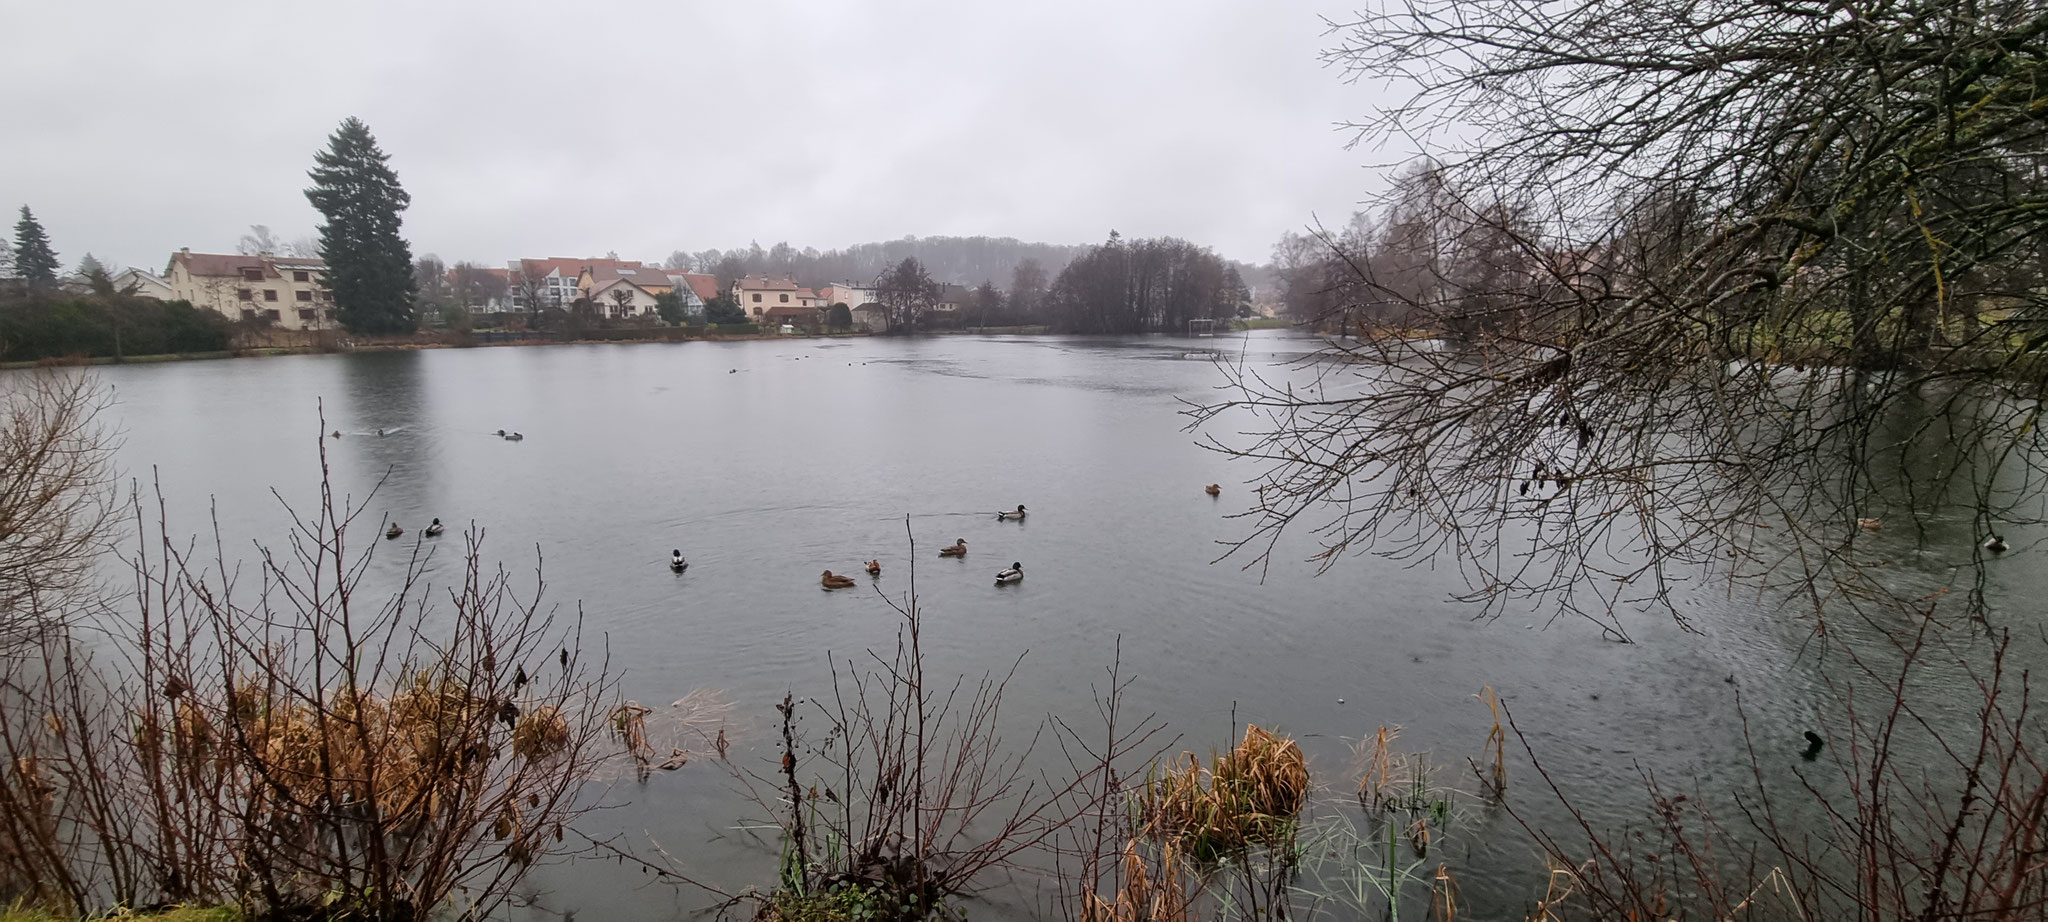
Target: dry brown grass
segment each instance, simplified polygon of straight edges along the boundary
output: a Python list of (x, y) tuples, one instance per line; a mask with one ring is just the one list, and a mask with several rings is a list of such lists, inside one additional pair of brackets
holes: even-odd
[(1176, 842), (1185, 854), (1204, 861), (1236, 853), (1251, 845), (1276, 846), (1287, 840), (1295, 820), (1308, 801), (1310, 779), (1298, 744), (1249, 724), (1241, 741), (1227, 753), (1213, 759), (1206, 772), (1195, 755), (1185, 752), (1168, 766), (1156, 769), (1140, 794), (1140, 819), (1148, 831), (1161, 839)]

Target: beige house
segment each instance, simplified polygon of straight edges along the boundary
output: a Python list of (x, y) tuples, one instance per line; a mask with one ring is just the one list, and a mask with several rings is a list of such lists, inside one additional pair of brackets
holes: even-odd
[(237, 321), (269, 321), (286, 330), (334, 329), (336, 312), (331, 292), (324, 285), (325, 262), (316, 258), (192, 253), (188, 248), (172, 255), (163, 278), (173, 300), (185, 300), (198, 307), (209, 308)]
[(656, 296), (673, 291), (673, 283), (664, 270), (636, 265), (628, 267), (594, 266), (582, 268), (577, 280), (577, 292), (598, 316), (609, 319), (631, 319), (636, 317), (656, 315)]
[(813, 306), (818, 296), (809, 290), (800, 288), (793, 280), (748, 276), (734, 283), (731, 294), (752, 320), (761, 321), (771, 308)]

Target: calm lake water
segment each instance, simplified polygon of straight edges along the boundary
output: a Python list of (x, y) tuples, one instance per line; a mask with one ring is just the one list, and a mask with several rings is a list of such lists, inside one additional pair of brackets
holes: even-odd
[[(1594, 625), (1523, 609), (1489, 621), (1447, 597), (1463, 587), (1454, 571), (1357, 556), (1316, 577), (1305, 539), (1289, 539), (1266, 578), (1218, 558), (1222, 541), (1244, 534), (1250, 469), (1201, 448), (1184, 428), (1180, 399), (1208, 399), (1222, 379), (1207, 352), (1267, 365), (1298, 358), (1314, 341), (1277, 330), (1233, 338), (944, 338), (565, 346), (289, 357), (104, 368), (118, 394), (124, 471), (163, 483), (177, 532), (204, 531), (211, 502), (231, 547), (281, 536), (287, 522), (272, 489), (299, 505), (313, 502), (322, 431), (338, 485), (360, 501), (387, 474), (369, 509), (416, 529), (437, 516), (451, 526), (433, 566), (444, 583), (461, 555), (457, 531), (472, 523), (487, 531), (485, 553), (520, 571), (543, 554), (550, 593), (605, 638), (631, 698), (663, 704), (695, 688), (718, 688), (732, 704), (738, 758), (767, 764), (774, 701), (825, 689), (825, 658), (889, 645), (897, 616), (868, 590), (821, 593), (817, 575), (880, 558), (888, 593), (907, 589), (906, 514), (915, 535), (930, 668), (935, 674), (978, 673), (1024, 658), (1006, 707), (1021, 719), (1050, 712), (1086, 720), (1119, 636), (1133, 711), (1157, 713), (1196, 752), (1228, 745), (1234, 716), (1300, 737), (1319, 780), (1347, 793), (1350, 746), (1382, 725), (1400, 725), (1405, 749), (1433, 751), (1449, 777), (1480, 751), (1491, 720), (1474, 695), (1488, 682), (1502, 693), (1553, 774), (1610, 825), (1641, 818), (1640, 771), (1714, 791), (1749, 778), (1734, 701), (1739, 688), (1759, 743), (1795, 757), (1828, 666), (1799, 619), (1759, 613), (1754, 598), (1710, 588), (1681, 600), (1702, 634), (1685, 634), (1660, 614), (1633, 616), (1633, 645), (1603, 641)], [(589, 829), (657, 840), (692, 873), (730, 888), (772, 884), (775, 852), (733, 829), (750, 817), (717, 767), (696, 763), (643, 785), (622, 778)], [(1504, 815), (1476, 808), (1447, 853), (1477, 918), (1515, 917), (1542, 891), (1543, 861)], [(542, 868), (532, 917), (663, 918), (706, 905), (606, 862)], [(1508, 768), (1513, 797), (1538, 820), (1558, 819), (1519, 752)], [(2018, 560), (1992, 575), (1994, 601), (2044, 589)], [(1963, 548), (1899, 558), (1936, 582)], [(378, 574), (397, 573), (408, 539), (379, 545)], [(994, 589), (991, 574), (1017, 560), (1029, 574), (1020, 586)], [(965, 561), (936, 559), (936, 548), (961, 537), (970, 545)], [(1025, 524), (996, 522), (991, 511), (1025, 503)], [(664, 562), (672, 547), (689, 555), (689, 572), (675, 576)], [(1029, 915), (999, 899), (978, 915)]]

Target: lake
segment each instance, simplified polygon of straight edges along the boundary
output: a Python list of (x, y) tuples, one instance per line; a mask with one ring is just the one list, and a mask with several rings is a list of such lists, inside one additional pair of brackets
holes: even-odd
[[(100, 369), (117, 391), (123, 472), (164, 485), (175, 532), (198, 533), (215, 514), (232, 548), (281, 537), (287, 521), (276, 496), (310, 506), (325, 444), (337, 486), (370, 508), (416, 530), (436, 516), (450, 525), (429, 572), (445, 583), (460, 557), (459, 531), (473, 524), (487, 532), (485, 554), (520, 572), (543, 555), (549, 594), (604, 637), (630, 697), (661, 705), (697, 688), (717, 689), (733, 706), (735, 759), (767, 768), (774, 701), (827, 688), (826, 658), (891, 644), (898, 616), (868, 589), (861, 561), (879, 558), (883, 592), (905, 592), (913, 533), (930, 671), (942, 675), (1001, 670), (1023, 655), (1005, 710), (1025, 722), (1049, 712), (1084, 720), (1120, 639), (1132, 711), (1158, 713), (1185, 747), (1207, 754), (1247, 720), (1300, 738), (1316, 778), (1341, 795), (1355, 787), (1350, 748), (1382, 725), (1400, 725), (1403, 748), (1430, 751), (1452, 779), (1480, 752), (1492, 719), (1475, 696), (1487, 683), (1499, 690), (1553, 775), (1611, 825), (1641, 819), (1640, 771), (1713, 792), (1749, 779), (1734, 695), (1740, 690), (1758, 744), (1794, 760), (1829, 668), (1800, 618), (1759, 611), (1755, 596), (1710, 585), (1680, 599), (1698, 635), (1655, 613), (1629, 616), (1633, 645), (1606, 641), (1593, 624), (1523, 607), (1489, 620), (1448, 597), (1463, 588), (1455, 569), (1354, 556), (1318, 577), (1304, 535), (1287, 538), (1263, 579), (1218, 543), (1244, 535), (1252, 469), (1199, 446), (1179, 412), (1223, 383), (1209, 353), (1283, 370), (1317, 343), (1285, 330), (1215, 338), (934, 337), (489, 348), (196, 362)], [(723, 772), (701, 761), (643, 784), (621, 778), (589, 831), (655, 839), (693, 874), (730, 888), (772, 885), (776, 853), (734, 828), (749, 818)], [(603, 861), (544, 867), (531, 880), (533, 918), (664, 918), (711, 902)], [(1475, 810), (1446, 853), (1478, 918), (1515, 916), (1542, 891), (1543, 859), (1499, 812)], [(1539, 821), (1561, 820), (1511, 739), (1510, 796)], [(2023, 565), (1992, 572), (1992, 602), (2041, 591), (2041, 577)], [(397, 573), (408, 538), (379, 544), (373, 579)], [(826, 594), (817, 584), (822, 569), (859, 575), (861, 589)], [(1028, 574), (1019, 586), (994, 588), (992, 574), (1016, 560)], [(976, 915), (1029, 915), (998, 893)], [(938, 560), (935, 550), (959, 537), (970, 545), (965, 560)], [(1939, 574), (1944, 562), (1923, 554), (1897, 564)], [(1024, 503), (1024, 523), (997, 522), (992, 511)], [(665, 565), (672, 547), (691, 561), (681, 576)]]

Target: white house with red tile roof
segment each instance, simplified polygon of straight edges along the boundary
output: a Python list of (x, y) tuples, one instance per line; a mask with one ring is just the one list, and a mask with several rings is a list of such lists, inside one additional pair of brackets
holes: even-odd
[(673, 291), (673, 285), (664, 269), (636, 265), (632, 266), (585, 266), (579, 274), (578, 293), (599, 316), (609, 319), (628, 319), (655, 314), (658, 295)]
[(527, 304), (526, 281), (531, 280), (538, 288), (537, 295), (542, 302), (541, 307), (567, 308), (580, 296), (579, 279), (582, 269), (599, 267), (620, 268), (640, 268), (641, 261), (609, 258), (573, 258), (551, 257), (543, 259), (520, 259), (511, 261), (507, 266), (511, 276), (513, 311), (532, 310), (533, 306)]

